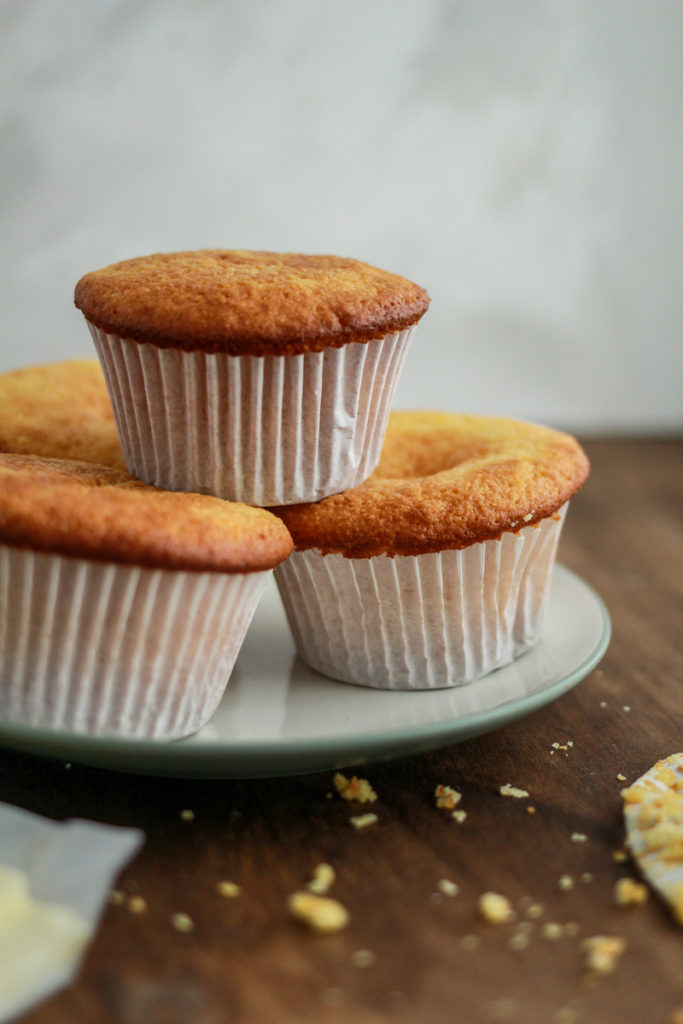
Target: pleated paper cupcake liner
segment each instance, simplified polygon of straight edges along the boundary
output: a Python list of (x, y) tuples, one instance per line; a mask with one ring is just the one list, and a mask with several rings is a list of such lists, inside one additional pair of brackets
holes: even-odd
[(373, 687), (393, 689), (434, 689), (465, 684), (511, 662), (536, 642), (541, 632), (558, 540), (567, 505), (559, 513), (535, 526), (463, 549), (413, 556), (346, 558), (340, 554), (323, 555), (315, 550), (296, 551), (274, 571), (300, 657), (312, 668), (335, 679)]
[(296, 355), (256, 357), (181, 351), (127, 341), (89, 325), (106, 378), (127, 465), (133, 476), (166, 489), (210, 493), (229, 500), (264, 506), (313, 501), (357, 485), (367, 478), (378, 462), (391, 403), (413, 328), (373, 341)]
[(104, 563), (4, 547), (0, 547), (0, 717), (6, 721), (87, 733), (170, 739), (194, 733), (209, 720), (222, 696), (248, 626), (270, 571), (247, 574), (199, 573)]

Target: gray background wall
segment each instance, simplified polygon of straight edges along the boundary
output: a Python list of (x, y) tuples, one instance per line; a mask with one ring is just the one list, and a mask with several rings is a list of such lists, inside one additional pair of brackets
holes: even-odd
[(0, 260), (0, 369), (94, 352), (86, 328), (72, 304), (73, 285), (83, 272), (140, 253), (212, 246), (349, 254), (411, 277), (431, 291), (432, 308), (415, 338), (395, 404), (518, 415), (583, 432), (677, 430), (683, 426), (683, 253), (680, 206), (683, 154), (681, 119), (683, 6), (679, 0), (254, 0), (0, 0)]

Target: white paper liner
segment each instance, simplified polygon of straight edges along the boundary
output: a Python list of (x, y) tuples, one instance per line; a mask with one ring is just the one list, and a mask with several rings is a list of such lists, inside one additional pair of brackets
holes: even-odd
[(11, 917), (7, 909), (5, 919), (0, 913), (0, 946), (9, 941), (9, 946), (0, 959), (0, 1023), (4, 1024), (71, 981), (77, 971), (83, 951), (94, 932), (115, 876), (144, 842), (144, 834), (137, 829), (119, 828), (81, 820), (54, 822), (20, 809), (0, 804), (0, 871), (4, 874), (16, 874), (20, 881), (28, 883), (29, 901), (20, 903)]
[(300, 657), (315, 670), (338, 680), (374, 687), (394, 689), (427, 689), (463, 685), (511, 662), (536, 642), (540, 636), (558, 540), (567, 505), (556, 515), (535, 526), (463, 549), (415, 556), (347, 558), (340, 554), (321, 555), (317, 550), (296, 551), (274, 571)]
[(221, 698), (240, 647), (270, 571), (240, 574), (177, 571), (98, 562), (1, 546), (0, 551), (0, 716), (6, 721), (91, 733), (169, 739), (192, 733), (207, 722)]
[(133, 476), (166, 489), (214, 494), (225, 499), (261, 506), (313, 501), (357, 485), (368, 477), (378, 462), (390, 407), (413, 328), (372, 341), (297, 355), (256, 357), (179, 351), (124, 340), (88, 324), (105, 374), (126, 463)]

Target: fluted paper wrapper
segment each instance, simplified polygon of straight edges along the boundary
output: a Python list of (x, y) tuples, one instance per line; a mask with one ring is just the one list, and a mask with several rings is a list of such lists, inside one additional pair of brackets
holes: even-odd
[(373, 687), (393, 689), (433, 689), (466, 684), (512, 661), (536, 642), (540, 635), (559, 535), (567, 506), (556, 516), (531, 527), (462, 549), (414, 556), (347, 558), (340, 554), (323, 555), (314, 549), (294, 553), (274, 571), (300, 657), (314, 669), (335, 679)]
[(372, 341), (297, 355), (254, 357), (179, 351), (121, 339), (89, 325), (106, 378), (124, 454), (130, 472), (138, 478), (165, 489), (209, 493), (225, 499), (263, 506), (313, 501), (357, 485), (368, 477), (378, 462), (392, 400), (413, 328)]
[(220, 700), (270, 570), (245, 575), (178, 571), (97, 562), (0, 546), (0, 717), (5, 721), (90, 733), (171, 739), (195, 732), (208, 721)]

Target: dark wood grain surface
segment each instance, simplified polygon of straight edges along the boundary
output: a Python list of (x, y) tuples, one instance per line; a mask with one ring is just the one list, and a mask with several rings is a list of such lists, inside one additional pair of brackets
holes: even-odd
[[(683, 748), (683, 673), (681, 614), (683, 604), (683, 441), (596, 441), (586, 445), (593, 464), (591, 480), (571, 506), (559, 558), (593, 585), (610, 609), (614, 638), (601, 666), (571, 692), (550, 706), (493, 734), (425, 755), (367, 767), (361, 771), (378, 792), (376, 825), (357, 833), (347, 820), (362, 808), (328, 796), (332, 774), (252, 782), (171, 780), (119, 774), (0, 750), (0, 799), (55, 818), (82, 817), (144, 829), (147, 844), (116, 883), (124, 893), (144, 896), (147, 912), (133, 915), (126, 904), (108, 907), (75, 984), (24, 1016), (24, 1024), (284, 1024), (303, 1021), (420, 1024), (432, 1022), (554, 1024), (666, 1024), (683, 1001), (683, 932), (655, 896), (640, 908), (619, 909), (612, 894), (617, 878), (636, 875), (633, 865), (612, 859), (624, 842), (619, 773), (631, 782), (657, 760)], [(331, 891), (351, 912), (350, 927), (332, 936), (314, 936), (287, 915), (287, 896), (304, 885), (320, 861), (332, 863), (338, 875)], [(519, 924), (488, 925), (477, 914), (477, 898), (487, 889), (508, 895), (522, 921), (530, 898), (544, 906), (542, 916), (532, 922), (527, 948), (513, 948)], [(580, 941), (596, 934), (624, 936), (628, 946), (614, 973), (596, 982), (584, 970)], [(460, 825), (435, 808), (433, 792), (440, 782), (461, 790), (468, 819)], [(223, 899), (214, 888), (220, 879), (232, 879), (243, 888), (239, 898)], [(497, 788), (507, 782), (529, 790), (530, 800), (502, 798)], [(195, 930), (182, 934), (169, 923), (176, 911), (190, 915)], [(575, 925), (554, 942), (542, 934), (545, 922)], [(442, 878), (459, 884), (457, 897), (439, 893)], [(565, 873), (575, 880), (569, 891), (557, 884)], [(571, 842), (573, 832), (585, 833), (586, 843)], [(193, 809), (194, 821), (181, 820), (185, 808)]]

